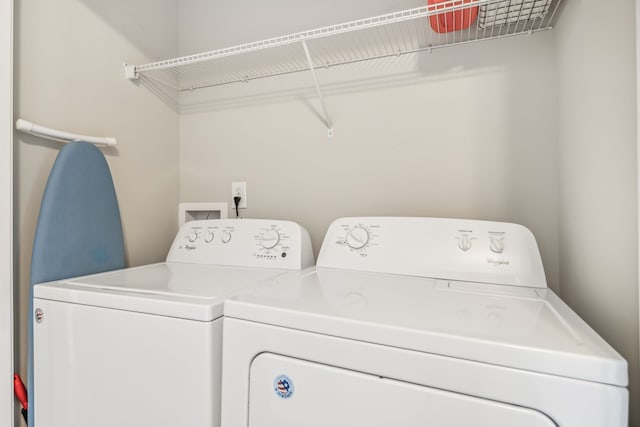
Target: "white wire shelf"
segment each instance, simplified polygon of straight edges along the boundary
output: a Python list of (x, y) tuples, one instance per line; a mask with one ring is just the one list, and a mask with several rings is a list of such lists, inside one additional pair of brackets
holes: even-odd
[(448, 0), (440, 3), (272, 38), (216, 50), (137, 66), (125, 64), (126, 76), (131, 79), (146, 76), (181, 91), (186, 91), (311, 70), (313, 68), (330, 68), (340, 65), (463, 44), (523, 34), (528, 34), (551, 29), (561, 0)]

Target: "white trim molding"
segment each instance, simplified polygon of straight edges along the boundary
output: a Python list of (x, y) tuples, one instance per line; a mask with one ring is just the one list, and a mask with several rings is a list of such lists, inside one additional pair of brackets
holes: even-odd
[[(636, 0), (636, 19), (635, 23), (636, 37), (636, 114), (636, 133), (637, 143), (636, 141), (637, 159), (636, 166), (638, 177), (637, 185), (638, 201), (638, 233), (637, 244), (640, 249), (640, 0)], [(640, 251), (639, 249), (637, 266), (639, 297), (639, 305), (640, 303)], [(640, 312), (638, 320), (640, 332)]]
[(12, 72), (13, 62), (13, 0), (0, 0), (0, 379), (0, 425), (14, 426), (13, 374), (14, 364), (13, 297), (13, 224), (12, 220), (13, 200), (12, 182), (13, 160), (13, 125), (12, 108), (13, 100), (12, 96), (13, 88)]

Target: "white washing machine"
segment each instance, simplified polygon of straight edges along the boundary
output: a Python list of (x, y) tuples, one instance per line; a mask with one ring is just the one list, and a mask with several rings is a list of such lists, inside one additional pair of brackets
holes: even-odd
[(270, 278), (314, 265), (308, 232), (294, 222), (244, 219), (240, 220), (210, 220), (189, 222), (181, 228), (170, 250), (166, 262), (38, 285), (34, 289), (35, 417), (38, 427), (85, 426), (89, 427), (142, 426), (156, 427), (197, 426), (205, 427), (220, 426), (220, 387), (223, 302), (228, 297), (261, 281), (269, 282)]
[(513, 224), (465, 220), (418, 218), (342, 218), (331, 225), (327, 233), (315, 269), (278, 276), (269, 283), (227, 301), (225, 309), (223, 360), (222, 425), (226, 427), (349, 426), (386, 427), (390, 426), (505, 427), (622, 427), (628, 424), (627, 362), (548, 288), (535, 238), (526, 228)]

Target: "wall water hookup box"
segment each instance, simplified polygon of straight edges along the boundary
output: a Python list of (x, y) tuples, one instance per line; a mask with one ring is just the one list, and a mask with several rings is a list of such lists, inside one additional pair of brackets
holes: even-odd
[(190, 221), (209, 219), (226, 219), (228, 216), (228, 203), (224, 202), (206, 202), (202, 203), (179, 203), (179, 227)]

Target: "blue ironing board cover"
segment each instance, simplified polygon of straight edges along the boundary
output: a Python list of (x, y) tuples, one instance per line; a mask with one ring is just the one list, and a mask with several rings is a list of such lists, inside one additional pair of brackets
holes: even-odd
[(40, 210), (33, 247), (30, 278), (31, 292), (28, 329), (29, 358), (28, 362), (29, 400), (28, 425), (34, 427), (33, 370), (33, 286), (39, 283), (124, 268), (125, 264), (124, 243), (119, 208), (110, 170), (103, 154), (92, 144), (79, 141), (65, 145), (56, 158), (45, 189)]

